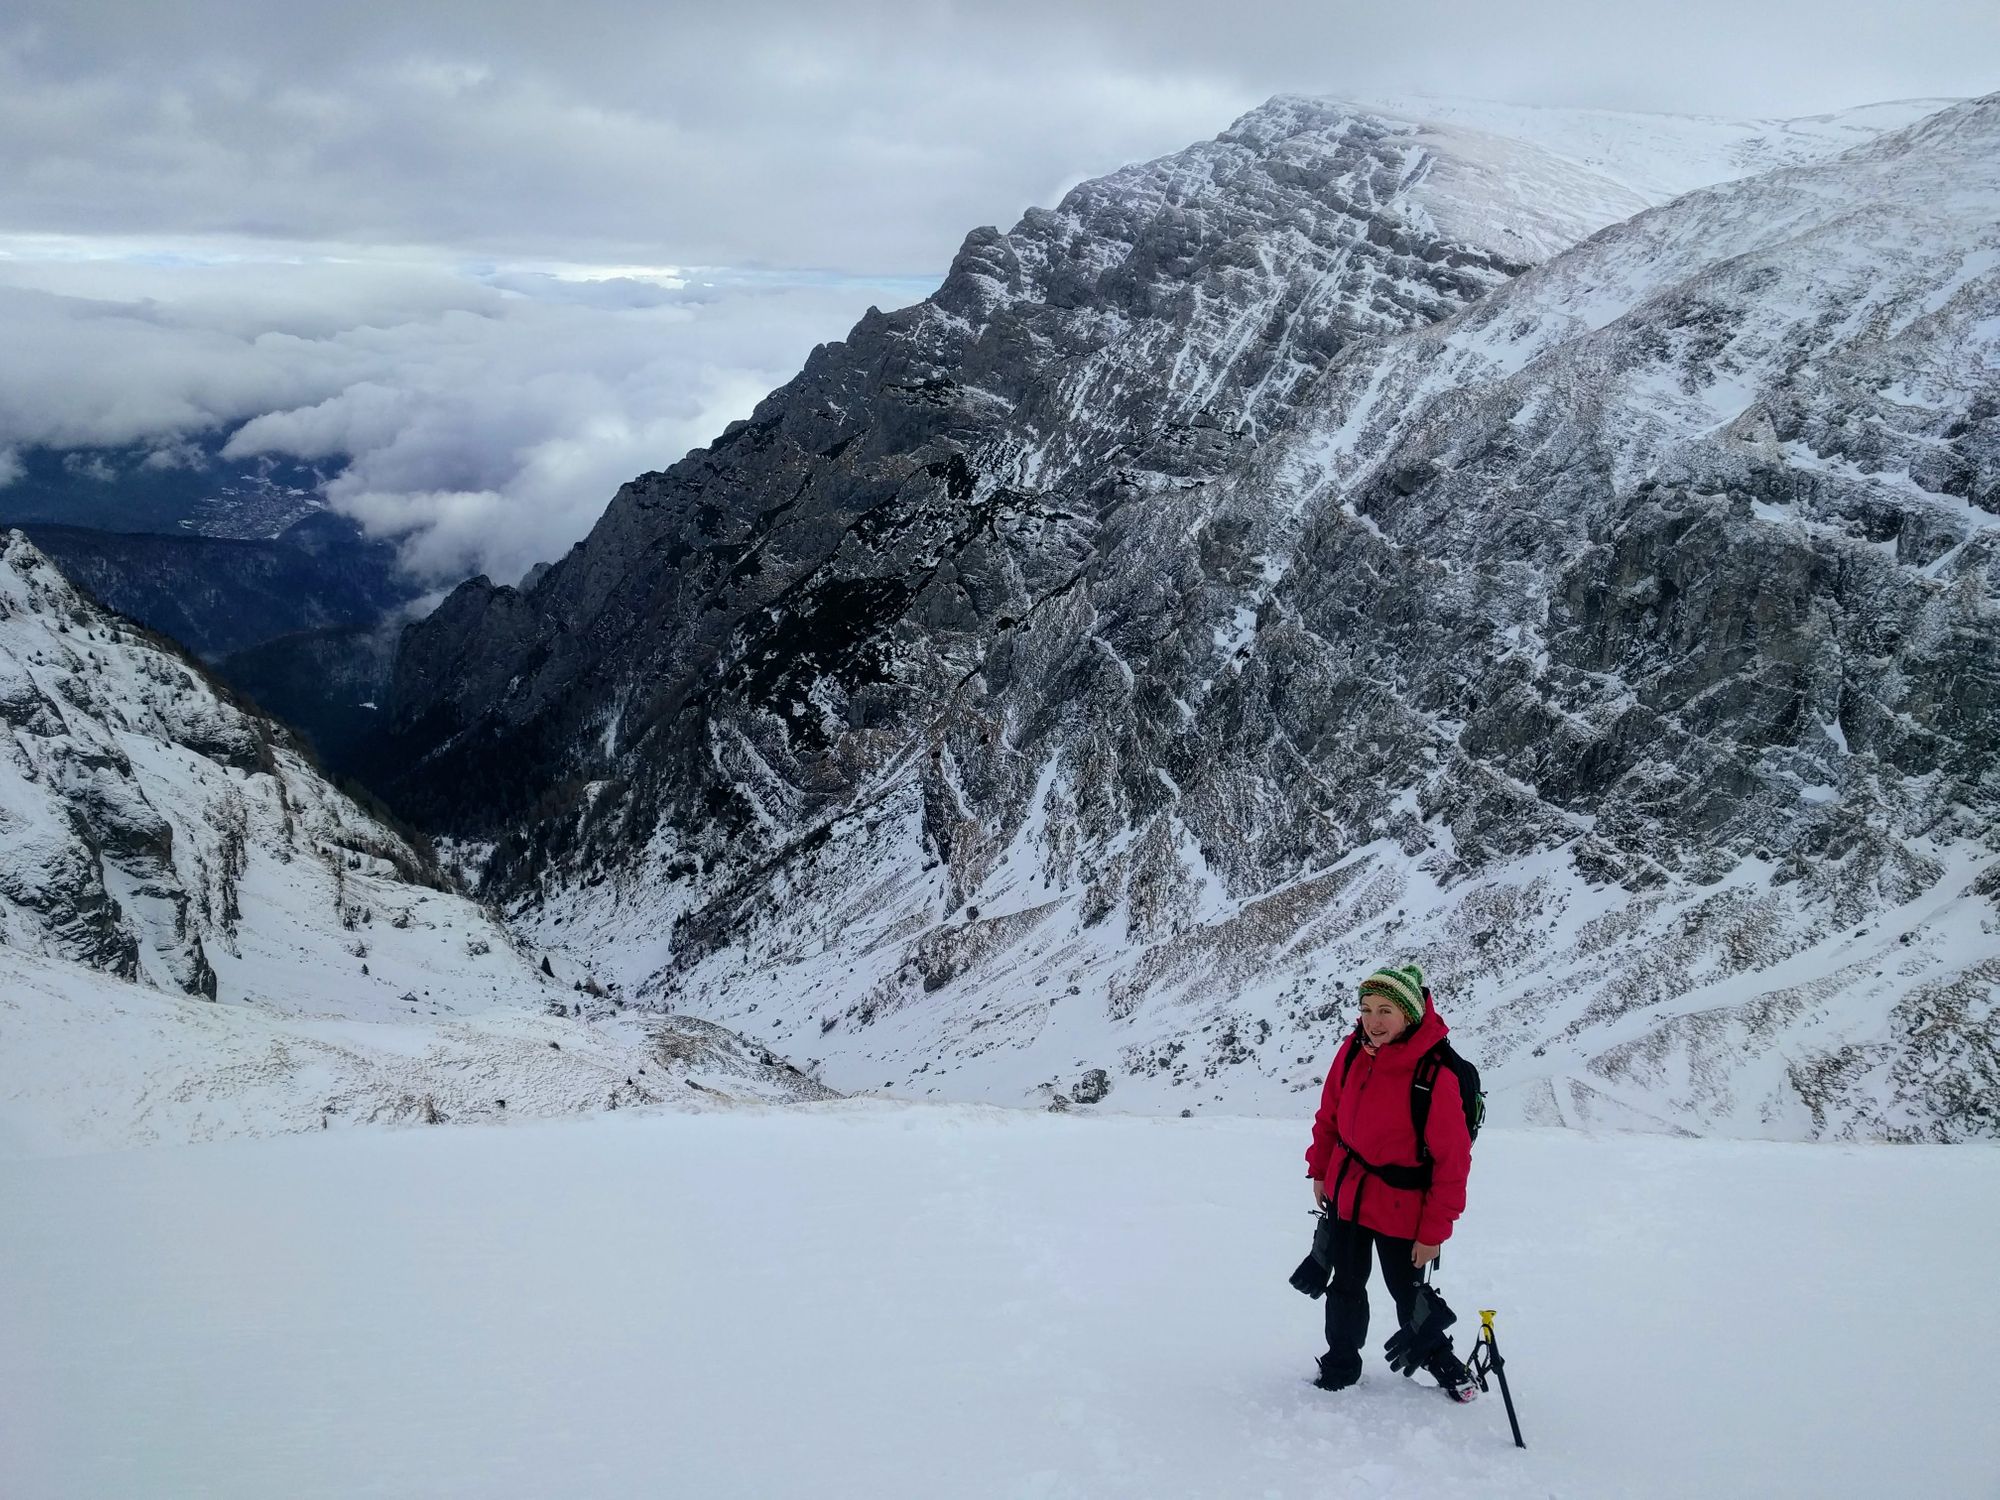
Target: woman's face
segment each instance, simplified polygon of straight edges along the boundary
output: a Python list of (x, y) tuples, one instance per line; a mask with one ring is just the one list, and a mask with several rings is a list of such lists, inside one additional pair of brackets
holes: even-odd
[(1410, 1023), (1402, 1008), (1384, 996), (1370, 994), (1360, 1000), (1360, 1023), (1368, 1045), (1378, 1047), (1394, 1041), (1406, 1031)]

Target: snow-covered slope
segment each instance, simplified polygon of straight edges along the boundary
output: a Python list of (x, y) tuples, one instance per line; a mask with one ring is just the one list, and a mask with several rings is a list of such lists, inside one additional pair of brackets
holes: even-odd
[(230, 699), (177, 649), (87, 601), (16, 531), (0, 547), (0, 1148), (93, 1147), (277, 1132), (367, 1121), (500, 1118), (709, 1097), (683, 1079), (692, 1063), (715, 1085), (753, 1097), (820, 1097), (826, 1092), (753, 1046), (701, 1022), (632, 1015), (578, 963), (545, 973), (491, 914), (451, 888), (430, 858), (320, 777), (284, 729)]
[(502, 1003), (539, 1006), (555, 991), (490, 914), (450, 890), (430, 858), (326, 782), (283, 729), (231, 699), (173, 646), (89, 602), (17, 531), (0, 544), (0, 759), (0, 942), (178, 992), (367, 1018)]
[[(1520, 454), (1499, 453), (1485, 415), (1506, 405), (1519, 450), (1561, 424), (1588, 429), (1609, 451), (1575, 456), (1609, 464), (1612, 496), (1644, 480), (1719, 469), (1718, 478), (1796, 472), (1804, 492), (1875, 498), (1896, 525), (1869, 540), (1893, 541), (1904, 521), (1921, 526), (1925, 565), (1993, 522), (2000, 476), (2000, 433), (1995, 429), (1996, 285), (2000, 285), (2000, 185), (1991, 151), (2000, 129), (2000, 95), (1953, 109), (1835, 160), (1695, 193), (1608, 231), (1453, 320), (1344, 362), (1312, 396), (1284, 451), (1295, 461), (1325, 460), (1292, 491), (1305, 504), (1334, 486), (1360, 490), (1363, 469), (1382, 470), (1389, 444), (1430, 445), (1432, 465), (1478, 455), (1482, 469), (1458, 483), (1461, 503)], [(1488, 519), (1459, 505), (1462, 525)], [(1787, 506), (1791, 494), (1756, 497)]]
[[(1334, 1395), (1310, 1387), (1322, 1311), (1285, 1284), (1311, 1233), (1301, 1160), (1306, 1121), (1092, 1119), (856, 1102), (797, 1110), (605, 1117), (505, 1130), (355, 1133), (1, 1165), (1, 1436), (8, 1500), (143, 1496), (150, 1500), (628, 1500), (635, 1496), (844, 1500), (1237, 1500), (1691, 1500), (1990, 1500), (2000, 1469), (1991, 1437), (1989, 1353), (2000, 1339), (2000, 1153), (1988, 1147), (1836, 1148), (1494, 1130), (1478, 1144), (1470, 1210), (1447, 1247), (1441, 1279), (1463, 1351), (1479, 1307), (1492, 1307), (1527, 1449), (1514, 1449), (1498, 1392), (1461, 1408), (1378, 1357), (1394, 1315), (1377, 1282), (1362, 1385)], [(1930, 1246), (1949, 1264), (1926, 1276), (1912, 1265)]]
[(1521, 105), (1409, 94), (1372, 96), (1353, 106), (1390, 116), (1534, 146), (1657, 205), (1695, 189), (1834, 156), (1963, 101), (1945, 98), (1889, 101), (1821, 115), (1784, 119), (1747, 119)]
[(67, 963), (0, 948), (0, 1158), (53, 1155), (374, 1125), (493, 1124), (543, 1117), (655, 1106), (689, 1109), (747, 1102), (785, 1102), (829, 1098), (829, 1092), (756, 1045), (698, 1019), (633, 1011), (590, 996), (533, 1010), (510, 1004), (485, 1005), (438, 977), (415, 1015), (373, 1020), (345, 1014), (324, 994), (305, 1015), (262, 1002), (217, 1005), (128, 983)]

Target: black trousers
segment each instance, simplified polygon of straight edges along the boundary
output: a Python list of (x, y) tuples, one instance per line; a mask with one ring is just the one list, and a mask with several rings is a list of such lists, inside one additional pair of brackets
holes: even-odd
[(1421, 1273), (1411, 1262), (1414, 1240), (1386, 1236), (1344, 1219), (1336, 1224), (1333, 1238), (1334, 1262), (1332, 1279), (1325, 1296), (1325, 1328), (1329, 1351), (1324, 1362), (1330, 1370), (1359, 1375), (1362, 1365), (1362, 1350), (1369, 1324), (1368, 1284), (1371, 1256), (1380, 1260), (1384, 1282), (1395, 1303), (1399, 1326), (1407, 1324)]

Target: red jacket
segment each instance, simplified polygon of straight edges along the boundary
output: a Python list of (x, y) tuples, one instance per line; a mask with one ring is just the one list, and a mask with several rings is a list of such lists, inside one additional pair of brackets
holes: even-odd
[[(1350, 1035), (1337, 1051), (1325, 1084), (1306, 1157), (1310, 1177), (1324, 1184), (1339, 1216), (1389, 1236), (1431, 1244), (1443, 1244), (1465, 1205), (1471, 1146), (1457, 1076), (1447, 1067), (1438, 1068), (1426, 1128), (1427, 1143), (1434, 1165), (1428, 1189), (1394, 1188), (1353, 1161), (1346, 1147), (1376, 1166), (1419, 1164), (1411, 1104), (1411, 1089), (1416, 1063), (1449, 1030), (1428, 999), (1423, 1020), (1372, 1056)], [(1351, 1067), (1344, 1064), (1349, 1051), (1356, 1052)]]

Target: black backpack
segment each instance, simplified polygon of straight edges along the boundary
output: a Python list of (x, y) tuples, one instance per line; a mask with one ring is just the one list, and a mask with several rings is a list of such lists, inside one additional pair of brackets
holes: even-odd
[[(1435, 1043), (1419, 1060), (1412, 1079), (1411, 1108), (1421, 1170), (1427, 1180), (1432, 1159), (1426, 1142), (1426, 1132), (1435, 1079), (1441, 1068), (1448, 1068), (1457, 1076), (1469, 1137), (1476, 1141), (1485, 1117), (1485, 1100), (1477, 1067), (1455, 1051), (1447, 1038)], [(1355, 1045), (1349, 1047), (1342, 1065), (1342, 1085), (1360, 1047), (1358, 1026)], [(1427, 986), (1423, 992), (1427, 1003), (1433, 999)]]
[(1429, 1153), (1425, 1138), (1433, 1084), (1440, 1067), (1450, 1068), (1458, 1081), (1469, 1138), (1475, 1142), (1485, 1119), (1485, 1097), (1476, 1065), (1456, 1052), (1447, 1039), (1438, 1042), (1420, 1059), (1412, 1082), (1412, 1114), (1421, 1160), (1429, 1161)]

